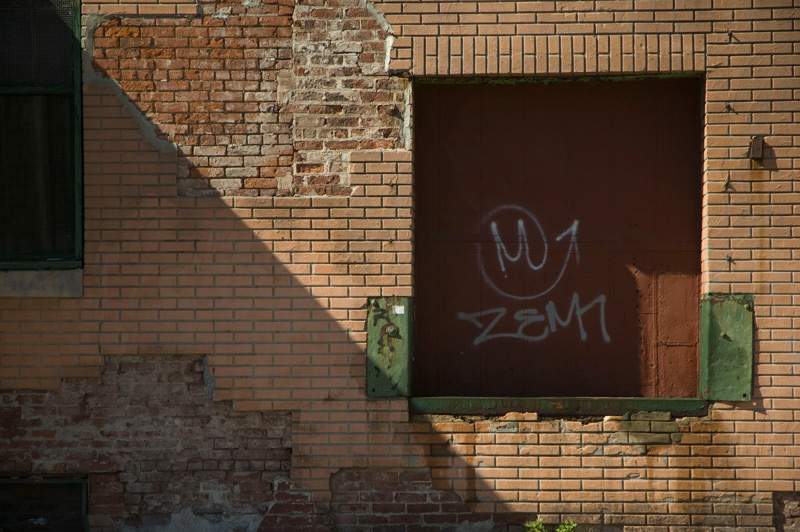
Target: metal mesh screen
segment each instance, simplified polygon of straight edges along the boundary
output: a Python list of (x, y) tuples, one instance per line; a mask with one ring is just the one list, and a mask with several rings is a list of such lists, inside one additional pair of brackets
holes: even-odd
[(75, 258), (75, 196), (73, 95), (0, 95), (0, 122), (4, 127), (0, 141), (0, 189), (4, 191), (0, 198), (0, 261), (15, 261)]
[(72, 51), (75, 38), (73, 32), (74, 0), (1, 0), (0, 5), (0, 86), (11, 87), (71, 87), (73, 82), (73, 60)]

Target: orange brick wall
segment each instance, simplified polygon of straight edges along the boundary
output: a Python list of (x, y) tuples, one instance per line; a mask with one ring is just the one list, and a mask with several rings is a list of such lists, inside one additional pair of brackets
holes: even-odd
[(401, 134), (404, 79), (375, 76), (383, 65), (385, 33), (374, 16), (363, 5), (305, 6), (282, 0), (267, 2), (254, 1), (206, 2), (195, 5), (155, 5), (84, 3), (86, 54), (92, 65), (91, 77), (106, 80), (149, 121), (159, 142), (168, 144), (179, 154), (178, 187), (180, 195), (204, 196), (347, 195), (351, 192), (347, 167), (350, 150), (396, 148), (403, 143)]
[(290, 72), (290, 7), (277, 5), (245, 11), (240, 4), (237, 11), (225, 19), (211, 16), (185, 17), (112, 18), (91, 29), (90, 47), (93, 51), (92, 65), (98, 74), (117, 80), (122, 91), (157, 126), (159, 136), (176, 145), (181, 154), (178, 176), (180, 193), (192, 195), (236, 194), (241, 195), (276, 194), (279, 179), (291, 171), (292, 152), (288, 119), (278, 106), (278, 75)]
[[(86, 236), (83, 299), (0, 299), (0, 388), (56, 389), (62, 379), (98, 375), (108, 356), (208, 354), (217, 399), (233, 400), (237, 409), (293, 412), (292, 486), (327, 512), (332, 474), (347, 469), (429, 469), (435, 489), (455, 492), (474, 512), (539, 514), (549, 522), (570, 518), (582, 523), (626, 526), (628, 530), (773, 530), (773, 493), (800, 491), (800, 368), (796, 345), (796, 181), (800, 174), (800, 9), (789, 0), (473, 1), (311, 1), (293, 5), (291, 36), (286, 36), (291, 69), (275, 95), (286, 138), (266, 147), (288, 147), (284, 179), (248, 188), (245, 176), (237, 186), (203, 186), (221, 197), (198, 197), (197, 187), (180, 185), (201, 144), (177, 134), (178, 121), (142, 104), (149, 92), (133, 90), (123, 72), (98, 63), (86, 82), (84, 103)], [(513, 413), (498, 419), (473, 420), (436, 416), (410, 416), (406, 399), (378, 400), (365, 398), (366, 297), (413, 294), (412, 149), (408, 127), (414, 99), (406, 76), (552, 76), (700, 72), (707, 78), (703, 230), (703, 291), (755, 293), (757, 298), (753, 401), (715, 404), (706, 417), (676, 419), (659, 412), (592, 420), (540, 420), (535, 413)], [(97, 14), (120, 15), (119, 25), (101, 19), (99, 28), (145, 27), (141, 17), (220, 21), (224, 28), (226, 2), (84, 2), (87, 21)], [(142, 119), (154, 125), (177, 149), (172, 154), (157, 150), (142, 130)], [(766, 157), (759, 163), (747, 158), (748, 140), (757, 133), (766, 137)], [(95, 41), (91, 54), (131, 47)], [(258, 171), (279, 173), (269, 160)]]

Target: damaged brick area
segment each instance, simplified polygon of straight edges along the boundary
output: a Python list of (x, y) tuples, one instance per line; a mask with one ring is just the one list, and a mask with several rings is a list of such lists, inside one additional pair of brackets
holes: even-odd
[(205, 14), (196, 16), (116, 17), (102, 21), (90, 33), (91, 62), (96, 73), (117, 83), (121, 98), (129, 100), (156, 129), (157, 137), (174, 145), (179, 152), (178, 185), (181, 195), (200, 196), (349, 195), (352, 191), (349, 182), (349, 153), (355, 149), (389, 149), (401, 146), (406, 105), (404, 97), (405, 80), (385, 76), (384, 59), (387, 34), (370, 11), (357, 1), (341, 2), (331, 7), (311, 2), (298, 7), (286, 0), (259, 2), (218, 2), (205, 4)]
[(330, 480), (332, 498), (329, 503), (314, 503), (309, 492), (301, 489), (284, 479), (277, 479), (275, 490), (275, 502), (259, 528), (259, 532), (287, 532), (291, 531), (316, 532), (370, 532), (374, 530), (397, 532), (518, 532), (524, 523), (534, 518), (533, 514), (473, 512), (465, 501), (453, 491), (439, 490), (434, 487), (430, 470), (426, 468), (345, 468), (332, 474)]
[(7, 391), (0, 393), (0, 477), (39, 477), (62, 476), (88, 479), (88, 511), (91, 530), (118, 529), (255, 530), (273, 500), (273, 480), (289, 473), (291, 457), (291, 416), (287, 413), (235, 412), (229, 402), (214, 402), (204, 391), (202, 359), (188, 355), (110, 358), (101, 379), (68, 379), (57, 392)]
[[(667, 412), (644, 412), (584, 419), (540, 419), (536, 413), (512, 413), (492, 418), (433, 415), (414, 415), (412, 441), (431, 448), (423, 463), (431, 468), (434, 489), (455, 493), (475, 511), (527, 511), (535, 514), (551, 525), (571, 519), (582, 526), (631, 528), (646, 527), (748, 527), (753, 530), (768, 530), (773, 520), (773, 506), (769, 496), (755, 491), (756, 486), (768, 487), (792, 484), (760, 480), (754, 468), (755, 456), (737, 456), (733, 442), (738, 441), (728, 417), (736, 415), (732, 409), (717, 408), (700, 417), (673, 417)], [(772, 462), (786, 464), (784, 475), (793, 475), (791, 459), (785, 461), (777, 455), (797, 452), (792, 448), (776, 448)], [(774, 514), (789, 515), (793, 511), (789, 502)], [(647, 496), (659, 502), (652, 506), (645, 505)], [(620, 500), (619, 493), (626, 493), (633, 501)], [(564, 493), (570, 493), (573, 501), (563, 501)]]
[(261, 3), (249, 9), (240, 4), (218, 6), (220, 16), (137, 18), (113, 18), (100, 25), (93, 33), (93, 65), (100, 73), (117, 81), (125, 94), (160, 131), (162, 136), (175, 144), (183, 156), (180, 161), (178, 178), (181, 192), (193, 195), (207, 195), (237, 191), (242, 195), (268, 194), (277, 190), (279, 178), (290, 173), (292, 162), (289, 116), (278, 106), (278, 77), (291, 69), (291, 2)]
[(503, 532), (510, 530), (519, 530), (521, 525), (535, 516), (517, 513), (496, 514), (471, 511), (468, 504), (454, 492), (434, 489), (430, 471), (426, 468), (388, 469), (384, 470), (354, 469), (343, 470), (332, 475), (331, 482), (332, 497), (331, 508), (337, 532), (367, 532), (377, 529), (385, 530), (434, 532), (456, 530), (464, 531)]
[(779, 532), (796, 532), (800, 531), (800, 492), (778, 492), (774, 494), (773, 502), (774, 504), (774, 522), (775, 530)]

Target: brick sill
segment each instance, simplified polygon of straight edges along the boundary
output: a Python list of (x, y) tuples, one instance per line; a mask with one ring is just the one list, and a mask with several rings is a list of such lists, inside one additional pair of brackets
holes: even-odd
[(501, 397), (414, 397), (409, 399), (410, 411), (416, 413), (462, 415), (501, 415), (510, 412), (535, 412), (545, 416), (558, 415), (593, 416), (618, 415), (643, 411), (666, 411), (675, 415), (706, 414), (708, 407), (708, 400), (692, 398), (667, 398), (635, 397), (613, 398), (581, 397), (506, 398)]

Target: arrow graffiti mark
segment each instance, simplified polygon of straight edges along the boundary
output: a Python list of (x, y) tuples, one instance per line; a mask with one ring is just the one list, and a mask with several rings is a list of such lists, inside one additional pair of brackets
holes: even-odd
[[(576, 264), (581, 263), (577, 237), (579, 221), (575, 219), (569, 227), (555, 238), (561, 249), (566, 245), (563, 262), (554, 276), (555, 266), (547, 272), (543, 271), (547, 263), (549, 254), (548, 239), (542, 226), (536, 217), (522, 207), (511, 205), (505, 205), (492, 210), (482, 221), (483, 227), (488, 227), (495, 248), (493, 252), (483, 253), (482, 244), (478, 244), (478, 266), (484, 281), (497, 293), (510, 299), (529, 302), (550, 293), (562, 280), (573, 256)], [(542, 312), (536, 308), (522, 308), (513, 314), (514, 325), (509, 326), (508, 309), (503, 306), (474, 312), (458, 312), (456, 317), (477, 327), (481, 332), (472, 342), (476, 346), (489, 341), (501, 339), (513, 339), (525, 342), (542, 342), (560, 329), (567, 328), (576, 322), (581, 341), (585, 342), (588, 337), (583, 318), (586, 313), (596, 308), (603, 342), (611, 343), (605, 320), (606, 295), (602, 293), (586, 304), (581, 304), (580, 294), (573, 292), (566, 315), (559, 314), (554, 301), (549, 301)], [(532, 293), (519, 293), (524, 284), (514, 277), (525, 275), (527, 269), (541, 276), (546, 276), (553, 281), (543, 280)], [(516, 233), (503, 238), (498, 220), (515, 228)], [(529, 241), (529, 233), (539, 235), (542, 243)], [(488, 259), (496, 256), (496, 265)], [(520, 264), (509, 272), (511, 264)]]
[[(484, 223), (489, 222), (490, 231), (494, 240), (499, 266), (504, 278), (509, 277), (505, 267), (507, 262), (515, 263), (524, 258), (528, 268), (533, 271), (540, 271), (548, 261), (548, 241), (543, 229), (536, 217), (526, 210), (517, 206), (502, 206), (491, 211), (484, 219)], [(569, 228), (556, 237), (556, 242), (561, 242), (569, 236), (569, 246), (560, 270), (554, 281), (544, 289), (532, 294), (518, 294), (502, 288), (493, 280), (484, 262), (484, 255), (481, 244), (478, 244), (478, 258), (480, 271), (485, 282), (499, 294), (517, 300), (531, 300), (544, 296), (555, 288), (561, 281), (574, 252), (575, 263), (579, 263), (579, 253), (577, 240), (578, 220), (574, 220)], [(518, 246), (515, 254), (510, 253), (506, 243), (501, 238), (495, 218), (508, 211), (516, 211), (518, 215), (516, 224), (517, 236), (516, 241)], [(535, 264), (531, 257), (531, 245), (528, 238), (527, 224), (535, 226), (542, 242), (541, 260)]]

